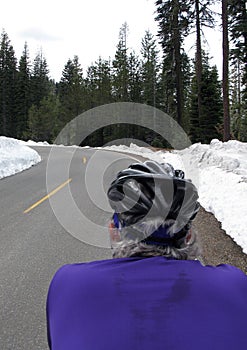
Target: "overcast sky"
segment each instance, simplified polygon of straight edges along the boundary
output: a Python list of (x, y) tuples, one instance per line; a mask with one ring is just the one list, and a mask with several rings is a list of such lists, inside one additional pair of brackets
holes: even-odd
[[(123, 23), (127, 22), (129, 29), (127, 46), (139, 54), (141, 45), (141, 40), (145, 34), (146, 29), (157, 35), (157, 24), (154, 20), (155, 10), (154, 0), (72, 0), (65, 2), (58, 0), (10, 0), (1, 2), (0, 23), (1, 27), (7, 32), (15, 51), (18, 60), (23, 50), (25, 41), (28, 45), (31, 61), (41, 48), (49, 66), (50, 77), (59, 82), (63, 68), (67, 61), (77, 55), (85, 73), (88, 66), (96, 61), (100, 55), (103, 59), (114, 58), (119, 35), (119, 30)], [(221, 37), (218, 29), (207, 34), (206, 49), (211, 48), (211, 53), (214, 57), (212, 63), (216, 63), (221, 71)], [(191, 46), (193, 42), (192, 37), (187, 47), (191, 56), (195, 50)]]

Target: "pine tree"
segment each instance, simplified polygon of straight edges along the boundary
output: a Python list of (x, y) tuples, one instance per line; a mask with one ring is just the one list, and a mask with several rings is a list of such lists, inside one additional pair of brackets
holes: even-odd
[[(101, 105), (110, 103), (113, 101), (112, 94), (112, 82), (110, 62), (104, 60), (100, 57), (95, 63), (95, 64), (90, 66), (87, 71), (87, 76), (85, 80), (85, 103), (86, 109), (90, 109)], [(100, 128), (102, 129), (97, 130), (84, 141), (83, 145), (100, 146), (104, 145), (104, 128)]]
[(16, 104), (15, 100), (16, 92), (16, 79), (17, 69), (16, 67), (17, 61), (15, 57), (15, 53), (13, 47), (7, 34), (4, 30), (1, 35), (0, 52), (0, 134), (7, 136), (16, 137), (16, 129), (15, 110)]
[(141, 70), (139, 58), (136, 56), (134, 52), (131, 52), (128, 59), (129, 77), (129, 100), (132, 102), (137, 102), (141, 103), (141, 92), (142, 88), (141, 79)]
[(203, 52), (202, 43), (203, 31), (203, 27), (214, 28), (215, 26), (215, 14), (210, 8), (213, 2), (210, 0), (188, 0), (188, 10), (189, 28), (196, 32), (196, 45), (195, 64), (197, 84), (196, 83), (197, 89), (198, 117), (199, 121), (202, 116), (202, 95), (201, 91), (202, 85), (202, 74), (203, 56), (202, 58)]
[(163, 51), (163, 69), (162, 78), (165, 95), (166, 112), (171, 113), (174, 108), (174, 104), (176, 107), (176, 120), (182, 126), (184, 122), (184, 101), (183, 86), (182, 67), (181, 56), (183, 39), (187, 32), (189, 23), (188, 18), (188, 1), (176, 0), (158, 0), (155, 2), (157, 9), (157, 14), (156, 19), (159, 23), (159, 29), (158, 34)]
[(86, 105), (87, 109), (94, 108), (94, 107), (112, 102), (112, 84), (111, 69), (109, 61), (104, 60), (100, 57), (95, 63), (95, 64), (90, 66), (87, 71), (87, 76), (85, 80), (86, 95), (87, 95), (86, 101)]
[(83, 72), (79, 60), (78, 56), (74, 56), (73, 60), (69, 59), (66, 64), (62, 73), (62, 77), (59, 83), (58, 88), (61, 105), (60, 119), (63, 124), (64, 125), (83, 112), (85, 107), (84, 100), (84, 95), (85, 89), (84, 85)]
[(58, 98), (54, 95), (50, 94), (48, 97), (44, 97), (40, 103), (40, 106), (33, 105), (29, 110), (28, 121), (28, 131), (25, 136), (30, 138), (35, 141), (44, 141), (53, 142), (59, 131), (59, 123), (58, 119), (59, 111), (59, 102)]
[(120, 30), (119, 37), (119, 41), (117, 46), (117, 50), (115, 55), (115, 59), (113, 61), (113, 93), (115, 101), (129, 101), (129, 74), (128, 57), (127, 50), (128, 52), (127, 43), (127, 38), (128, 28), (127, 23), (124, 23)]
[(141, 69), (142, 73), (142, 102), (148, 105), (155, 106), (159, 107), (159, 97), (157, 92), (158, 88), (158, 79), (159, 71), (160, 67), (158, 57), (158, 51), (156, 46), (156, 42), (153, 35), (147, 30), (144, 37), (142, 40), (142, 46), (141, 50), (142, 60), (142, 65)]
[(21, 57), (19, 61), (19, 67), (17, 77), (16, 94), (17, 104), (16, 108), (17, 128), (17, 138), (23, 138), (24, 134), (28, 128), (28, 112), (31, 105), (31, 88), (30, 84), (31, 80), (30, 64), (27, 43), (25, 43), (23, 52)]
[(190, 138), (193, 143), (200, 142), (209, 143), (212, 139), (216, 138), (221, 139), (222, 135), (221, 136), (223, 117), (222, 103), (221, 90), (221, 83), (219, 79), (217, 67), (215, 66), (211, 67), (209, 63), (209, 59), (207, 55), (204, 54), (203, 59), (202, 84), (202, 90), (201, 88), (202, 98), (202, 116), (200, 120), (198, 119), (197, 82), (196, 74), (195, 72), (192, 82), (192, 88), (190, 110)]
[(219, 78), (217, 66), (208, 67), (205, 64), (203, 75), (202, 77), (204, 81), (202, 88), (202, 95), (203, 113), (202, 117), (201, 126), (203, 133), (203, 142), (209, 143), (213, 138), (222, 139), (222, 134), (221, 129), (223, 121), (222, 99), (221, 92), (221, 82)]
[(52, 90), (52, 84), (50, 80), (48, 75), (49, 73), (47, 62), (43, 54), (42, 49), (36, 56), (34, 60), (33, 67), (31, 75), (31, 104), (33, 104), (38, 107), (39, 107), (42, 100), (49, 95)]
[[(119, 102), (127, 102), (131, 100), (130, 92), (132, 88), (132, 92), (133, 94), (133, 69), (132, 72), (132, 87), (130, 85), (130, 58), (128, 54), (128, 47), (127, 43), (128, 27), (127, 23), (125, 22), (120, 29), (119, 36), (119, 40), (116, 51), (114, 59), (112, 63), (113, 67), (112, 71), (113, 81), (113, 97), (114, 101)], [(128, 124), (114, 124), (111, 128), (115, 139), (120, 139), (128, 137), (133, 137), (132, 132), (132, 125)]]
[[(148, 105), (156, 107), (160, 109), (164, 109), (164, 104), (162, 104), (164, 97), (164, 90), (161, 84), (160, 74), (161, 66), (159, 60), (159, 52), (157, 48), (157, 44), (155, 39), (150, 31), (146, 31), (141, 43), (142, 44), (141, 49), (142, 60), (141, 61), (142, 83), (142, 102)], [(155, 132), (149, 129), (139, 128), (140, 139), (148, 143), (154, 147), (162, 147), (167, 146), (163, 141), (162, 137)]]

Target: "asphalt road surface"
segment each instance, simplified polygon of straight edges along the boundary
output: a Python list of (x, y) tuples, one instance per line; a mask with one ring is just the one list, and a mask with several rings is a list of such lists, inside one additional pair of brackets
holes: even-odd
[(106, 197), (104, 192), (116, 172), (134, 161), (130, 155), (119, 154), (115, 152), (59, 147), (53, 152), (50, 147), (34, 147), (42, 157), (42, 161), (30, 169), (16, 175), (0, 180), (0, 291), (0, 350), (44, 350), (48, 349), (46, 337), (46, 297), (50, 281), (56, 270), (63, 264), (109, 258), (111, 254), (106, 237), (107, 223), (110, 213), (105, 201)]
[[(0, 324), (0, 350), (48, 350), (46, 335), (46, 296), (51, 279), (57, 269), (63, 264), (101, 259), (107, 259), (111, 257), (107, 232), (107, 225), (111, 211), (107, 203), (105, 192), (116, 173), (133, 162), (132, 156), (102, 150), (82, 149), (63, 147), (52, 148), (48, 147), (34, 147), (42, 157), (42, 162), (28, 170), (13, 176), (0, 180)], [(203, 250), (203, 263), (215, 265), (222, 263), (229, 263), (238, 267), (247, 273), (247, 257), (231, 238), (225, 234), (212, 214), (208, 213), (201, 209), (197, 216), (194, 224), (200, 238)]]

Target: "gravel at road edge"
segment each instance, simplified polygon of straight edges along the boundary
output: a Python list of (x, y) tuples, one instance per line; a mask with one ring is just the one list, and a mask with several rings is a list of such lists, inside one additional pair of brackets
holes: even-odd
[(206, 265), (230, 264), (237, 267), (247, 274), (247, 255), (243, 253), (242, 248), (234, 242), (232, 238), (223, 230), (222, 230), (220, 222), (217, 221), (213, 214), (207, 212), (201, 207), (197, 216), (194, 221), (194, 227), (197, 232), (202, 249), (202, 263)]

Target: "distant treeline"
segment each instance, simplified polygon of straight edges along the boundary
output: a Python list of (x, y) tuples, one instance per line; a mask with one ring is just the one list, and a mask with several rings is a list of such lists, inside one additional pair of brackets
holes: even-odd
[[(219, 78), (217, 67), (210, 64), (210, 55), (203, 47), (203, 26), (214, 28), (221, 17), (212, 11), (210, 1), (202, 0), (184, 0), (168, 1), (156, 0), (156, 20), (160, 26), (156, 37), (147, 30), (142, 40), (141, 52), (138, 54), (128, 48), (128, 27), (125, 22), (120, 29), (119, 38), (114, 59), (107, 60), (100, 58), (83, 73), (78, 56), (68, 60), (64, 67), (60, 81), (56, 82), (49, 77), (48, 64), (42, 52), (38, 53), (31, 63), (27, 43), (18, 62), (15, 56), (15, 52), (7, 33), (3, 31), (1, 35), (0, 52), (0, 135), (22, 139), (54, 141), (60, 130), (71, 120), (83, 112), (100, 105), (116, 102), (137, 102), (153, 106), (165, 112), (176, 120), (185, 130), (193, 143), (198, 142), (208, 143), (212, 138), (226, 139), (233, 138), (247, 142), (247, 16), (244, 0), (237, 1), (227, 0), (227, 23), (223, 22), (226, 27), (230, 50), (225, 46), (222, 52), (229, 62), (229, 82), (225, 74), (223, 81)], [(115, 139), (124, 138), (137, 138), (157, 147), (168, 146), (159, 134), (138, 125), (110, 125), (97, 131), (85, 140), (83, 145), (100, 146)], [(193, 32), (196, 33), (195, 58), (190, 59), (184, 49), (184, 39)], [(228, 137), (224, 133), (227, 102), (229, 109), (230, 131)], [(224, 85), (224, 95), (221, 94)]]

